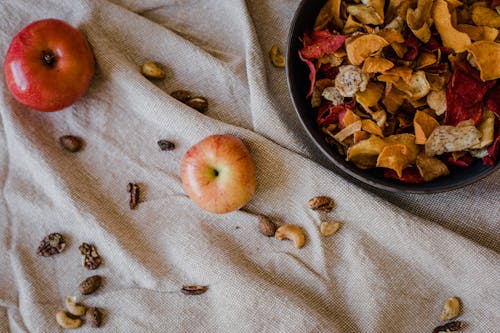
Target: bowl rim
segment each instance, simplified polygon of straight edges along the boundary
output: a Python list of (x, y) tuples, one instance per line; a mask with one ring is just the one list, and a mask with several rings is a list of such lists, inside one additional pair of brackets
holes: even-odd
[(494, 173), (500, 166), (499, 160), (496, 165), (487, 170), (465, 179), (457, 183), (448, 185), (444, 184), (436, 188), (418, 188), (418, 184), (413, 184), (401, 182), (390, 185), (379, 183), (362, 175), (354, 170), (355, 166), (353, 164), (353, 169), (347, 167), (338, 161), (326, 148), (327, 143), (319, 140), (314, 136), (312, 130), (304, 120), (296, 101), (301, 96), (297, 96), (294, 82), (291, 79), (291, 75), (293, 44), (294, 40), (298, 35), (296, 32), (296, 26), (304, 7), (310, 0), (302, 0), (297, 7), (291, 20), (289, 26), (286, 41), (286, 50), (285, 55), (286, 59), (285, 66), (285, 71), (288, 93), (293, 105), (296, 114), (302, 126), (315, 145), (328, 160), (333, 163), (334, 167), (332, 171), (340, 171), (340, 176), (346, 178), (350, 181), (358, 182), (373, 188), (396, 193), (427, 194), (433, 194), (447, 192), (465, 187), (474, 183)]

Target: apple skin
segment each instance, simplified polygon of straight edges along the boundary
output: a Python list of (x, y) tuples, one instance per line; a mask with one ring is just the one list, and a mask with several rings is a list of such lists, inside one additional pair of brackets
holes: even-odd
[(192, 146), (184, 155), (181, 166), (181, 177), (184, 190), (193, 201), (204, 210), (214, 213), (221, 214), (227, 213), (241, 208), (249, 201), (255, 192), (256, 182), (256, 170), (254, 161), (243, 142), (233, 135), (219, 134), (209, 136)]
[(4, 64), (4, 74), (7, 85), (12, 94), (20, 103), (36, 110), (47, 112), (60, 110), (69, 106), (78, 100), (87, 90), (95, 70), (94, 56), (83, 33), (65, 22), (57, 19), (45, 19), (33, 22), (21, 30), (13, 39), (8, 49)]

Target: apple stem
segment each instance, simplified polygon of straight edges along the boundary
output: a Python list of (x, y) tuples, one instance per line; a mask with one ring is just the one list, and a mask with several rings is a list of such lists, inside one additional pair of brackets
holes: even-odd
[(55, 63), (56, 59), (56, 56), (50, 51), (42, 51), (42, 61), (47, 65), (50, 67), (53, 67)]

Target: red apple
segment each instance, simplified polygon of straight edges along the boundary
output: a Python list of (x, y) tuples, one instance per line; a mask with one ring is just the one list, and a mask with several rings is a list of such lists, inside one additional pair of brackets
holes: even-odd
[(71, 105), (81, 97), (87, 90), (91, 79), (94, 73), (94, 59), (93, 54), (85, 37), (80, 31), (63, 21), (55, 19), (45, 19), (31, 23), (27, 26), (14, 37), (8, 49), (4, 65), (4, 72), (7, 85), (13, 96), (21, 103), (27, 106), (40, 111), (56, 111)]
[(181, 176), (183, 187), (190, 198), (203, 209), (218, 214), (227, 213), (238, 209), (244, 206), (254, 194), (256, 179), (255, 164), (252, 157), (242, 141), (237, 137), (230, 135), (213, 135), (207, 137), (191, 147), (185, 154), (181, 166)]

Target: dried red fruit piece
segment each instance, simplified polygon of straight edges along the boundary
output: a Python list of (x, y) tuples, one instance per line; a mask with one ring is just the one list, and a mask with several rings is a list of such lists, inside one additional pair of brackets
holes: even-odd
[(414, 167), (409, 167), (404, 169), (403, 169), (401, 178), (399, 177), (395, 171), (390, 169), (384, 169), (383, 177), (387, 178), (397, 179), (399, 180), (406, 183), (419, 184), (424, 182), (424, 180), (420, 174), (418, 168)]
[(307, 59), (302, 56), (301, 51), (298, 52), (298, 53), (301, 60), (306, 63), (309, 69), (309, 74), (310, 88), (306, 96), (306, 98), (309, 98), (312, 94), (314, 89), (316, 78), (316, 70), (315, 66), (313, 62)]
[(474, 157), (473, 157), (469, 155), (465, 155), (457, 159), (454, 159), (452, 155), (453, 154), (446, 154), (445, 157), (445, 161), (444, 161), (447, 165), (451, 165), (461, 167), (470, 167), (475, 160)]
[(497, 120), (495, 125), (496, 127), (496, 136), (494, 141), (489, 147), (487, 150), (488, 152), (488, 156), (483, 157), (483, 164), (486, 165), (490, 165), (492, 166), (496, 164), (500, 153), (500, 131), (499, 127), (500, 125), (500, 121)]
[(344, 43), (346, 39), (346, 36), (340, 35), (335, 35), (331, 33), (326, 29), (321, 31), (315, 31), (311, 33), (310, 38), (304, 38), (304, 47), (300, 51), (303, 58), (310, 59), (317, 59), (321, 58), (324, 54), (332, 54), (338, 50)]
[(489, 110), (495, 113), (500, 117), (500, 80), (497, 80), (497, 83), (490, 89), (488, 91), (485, 97), (485, 99), (484, 106)]
[(495, 81), (488, 81), (484, 82), (479, 79), (478, 71), (473, 68), (466, 62), (457, 62), (452, 76), (447, 86), (446, 93), (447, 109), (445, 113), (445, 124), (455, 126), (462, 121), (472, 119), (477, 126), (481, 119), (483, 109), (482, 105), (483, 99), (486, 93), (495, 83)]

